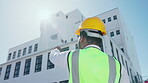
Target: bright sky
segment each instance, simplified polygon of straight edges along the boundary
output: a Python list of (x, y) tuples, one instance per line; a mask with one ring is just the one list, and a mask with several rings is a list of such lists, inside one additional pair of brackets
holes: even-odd
[[(75, 9), (79, 9), (84, 16), (87, 17), (94, 16), (98, 14), (102, 13), (108, 10), (118, 7), (120, 10), (123, 18), (128, 27), (129, 30), (133, 36), (134, 37), (135, 45), (137, 52), (138, 57), (141, 68), (142, 74), (144, 76), (148, 75), (148, 66), (145, 65), (148, 63), (148, 55), (146, 50), (148, 50), (148, 23), (147, 18), (148, 20), (148, 10), (147, 12), (148, 6), (148, 0), (0, 0), (0, 39), (1, 37), (0, 44), (0, 64), (6, 62), (6, 60), (8, 53), (8, 49), (10, 48), (26, 42), (34, 39), (39, 37), (40, 35), (40, 28), (41, 16), (43, 17), (41, 18), (46, 18), (47, 14), (46, 13), (49, 15), (53, 14), (59, 11), (64, 11), (62, 12), (66, 13)], [(44, 14), (44, 16), (41, 15)]]

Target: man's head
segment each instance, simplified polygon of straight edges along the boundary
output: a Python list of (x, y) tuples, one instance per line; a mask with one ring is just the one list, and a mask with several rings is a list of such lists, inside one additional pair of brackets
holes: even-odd
[[(96, 45), (100, 47), (101, 47), (102, 43), (102, 38), (103, 34), (99, 31), (86, 30), (82, 30), (80, 33), (79, 42), (79, 48), (82, 49), (84, 48), (88, 45)], [(97, 37), (95, 37), (96, 34)]]
[(104, 24), (101, 19), (100, 19), (97, 17), (90, 17), (92, 18), (88, 18), (84, 20), (78, 29), (75, 33), (80, 36), (79, 41), (79, 45), (80, 49), (82, 49), (86, 47), (88, 45), (92, 44), (100, 46), (100, 42), (102, 42), (102, 36), (105, 35), (106, 35), (105, 25)]

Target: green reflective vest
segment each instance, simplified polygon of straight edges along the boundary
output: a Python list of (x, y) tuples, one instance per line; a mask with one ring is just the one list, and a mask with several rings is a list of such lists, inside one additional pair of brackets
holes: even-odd
[(93, 47), (89, 47), (84, 49), (73, 51), (75, 52), (70, 52), (68, 59), (68, 63), (70, 72), (70, 76), (69, 83), (119, 83), (120, 75), (120, 71), (121, 67), (119, 61), (118, 61), (114, 58), (110, 56), (109, 56), (98, 49)]

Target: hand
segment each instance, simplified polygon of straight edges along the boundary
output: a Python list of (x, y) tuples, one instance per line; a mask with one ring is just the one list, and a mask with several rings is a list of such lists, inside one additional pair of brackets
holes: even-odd
[(53, 49), (57, 49), (56, 48), (60, 51), (61, 51), (61, 47), (58, 46)]

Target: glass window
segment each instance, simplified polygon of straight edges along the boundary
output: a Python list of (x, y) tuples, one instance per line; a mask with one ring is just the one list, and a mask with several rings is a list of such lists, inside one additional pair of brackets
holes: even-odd
[(15, 69), (13, 77), (14, 78), (19, 76), (19, 74), (21, 62), (17, 62), (15, 66)]
[(113, 18), (115, 21), (117, 19), (117, 15), (114, 15)]
[(61, 39), (61, 42), (64, 43), (64, 41), (65, 40)]
[(58, 38), (58, 34), (55, 34), (51, 36), (52, 41), (53, 40), (56, 40)]
[(122, 48), (121, 49), (124, 53), (124, 49)]
[(29, 46), (28, 53), (29, 55), (32, 51), (32, 46)]
[(110, 43), (112, 55), (114, 58), (114, 51), (112, 42), (110, 40)]
[(105, 19), (101, 20), (105, 23), (106, 23), (106, 20)]
[(79, 47), (77, 43), (75, 46), (75, 49), (79, 49)]
[(129, 74), (128, 65), (126, 60), (125, 60), (127, 70), (128, 76)]
[(36, 72), (40, 72), (42, 67), (42, 55), (38, 56), (36, 58), (35, 71)]
[(24, 48), (23, 51), (23, 55), (25, 55), (27, 50), (27, 48)]
[(35, 53), (38, 49), (38, 44), (35, 44), (34, 47), (34, 51)]
[(69, 47), (64, 47), (66, 48), (62, 48), (61, 51), (61, 52), (66, 51), (70, 50), (69, 49)]
[(117, 56), (119, 63), (120, 61), (120, 57), (118, 51), (118, 49), (116, 49)]
[(50, 52), (48, 53), (47, 64), (47, 69), (51, 69), (54, 68), (54, 64), (50, 61)]
[(68, 15), (66, 15), (66, 20), (68, 17)]
[(123, 66), (124, 64), (124, 60), (122, 54), (121, 57)]
[(9, 79), (11, 67), (11, 63), (10, 65), (7, 65), (7, 66), (4, 79), (5, 80)]
[(110, 32), (110, 36), (113, 37), (114, 36), (114, 32)]
[(65, 43), (67, 43), (67, 40), (65, 40)]
[(116, 35), (119, 35), (120, 34), (120, 30), (116, 30)]
[(11, 58), (11, 53), (9, 53), (8, 58), (9, 61)]
[(16, 56), (16, 50), (14, 53), (13, 51), (13, 56), (12, 58), (13, 60)]
[(24, 75), (28, 75), (30, 72), (31, 60), (31, 58), (27, 59), (26, 59), (25, 63), (24, 74)]
[[(133, 77), (131, 68), (129, 68), (131, 76), (131, 79), (132, 83), (133, 83)], [(140, 82), (139, 81), (139, 83), (140, 83)]]
[(71, 41), (73, 41), (73, 38), (71, 38)]
[(60, 81), (60, 83), (68, 83), (68, 80), (63, 80), (65, 81)]
[(1, 66), (0, 69), (0, 75), (1, 77), (2, 68)]
[(109, 23), (111, 21), (111, 17), (109, 17), (108, 20)]
[(16, 57), (20, 57), (21, 54), (21, 50), (18, 51), (18, 56)]

